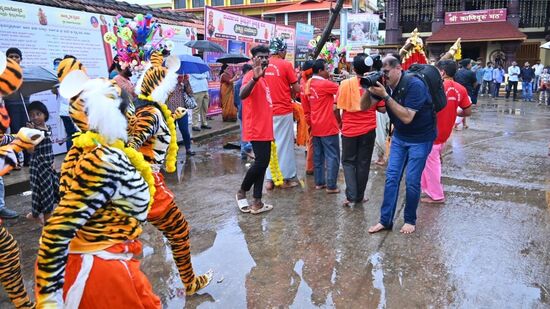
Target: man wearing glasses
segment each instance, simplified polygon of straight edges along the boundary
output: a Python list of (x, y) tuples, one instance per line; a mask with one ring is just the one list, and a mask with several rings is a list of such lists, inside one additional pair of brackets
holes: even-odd
[[(410, 234), (415, 231), (416, 219), (416, 211), (420, 197), (421, 177), (426, 161), (436, 137), (436, 129), (435, 114), (430, 93), (423, 81), (415, 77), (409, 77), (406, 85), (399, 85), (404, 73), (400, 65), (400, 61), (394, 55), (388, 55), (383, 60), (383, 70), (386, 77), (386, 89), (379, 81), (376, 86), (370, 87), (361, 100), (366, 101), (371, 105), (377, 102), (371, 95), (381, 97), (385, 102), (387, 112), (394, 126), (394, 131), (390, 151), (390, 155), (387, 169), (383, 203), (381, 207), (381, 214), (379, 223), (369, 228), (369, 233), (374, 233), (392, 229), (398, 200), (399, 185), (404, 172), (406, 180), (406, 192), (404, 216), (404, 224), (400, 231), (405, 234)], [(404, 97), (398, 102), (391, 96), (397, 89), (402, 87), (406, 90)]]

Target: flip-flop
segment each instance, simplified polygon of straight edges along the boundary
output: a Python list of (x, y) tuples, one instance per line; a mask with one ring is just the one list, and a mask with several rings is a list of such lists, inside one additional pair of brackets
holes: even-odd
[(264, 203), (262, 207), (263, 208), (257, 209), (259, 210), (250, 209), (250, 213), (255, 215), (272, 210), (274, 206), (267, 204)]
[(248, 213), (252, 210), (250, 210), (250, 206), (247, 199), (238, 199), (238, 195), (236, 193), (235, 198), (237, 205), (240, 211), (244, 213)]

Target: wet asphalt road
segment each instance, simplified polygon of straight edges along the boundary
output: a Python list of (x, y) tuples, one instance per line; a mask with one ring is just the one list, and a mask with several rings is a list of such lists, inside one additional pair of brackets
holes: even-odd
[[(304, 187), (265, 193), (265, 200), (275, 205), (274, 211), (261, 215), (240, 214), (235, 204), (234, 197), (246, 170), (236, 150), (223, 150), (222, 144), (236, 139), (234, 134), (220, 137), (198, 146), (197, 156), (180, 163), (178, 175), (168, 175), (168, 183), (177, 196), (177, 201), (192, 226), (191, 237), (194, 268), (198, 272), (215, 271), (214, 281), (198, 295), (184, 298), (180, 281), (165, 241), (150, 225), (145, 227), (142, 266), (166, 308), (256, 308), (289, 307), (300, 308), (323, 307), (354, 308), (550, 308), (550, 165), (549, 161), (550, 109), (526, 103), (504, 106), (481, 106), (469, 121), (470, 129), (454, 133), (446, 148), (443, 171), (447, 202), (444, 206), (420, 205), (418, 212), (417, 233), (406, 236), (396, 231), (369, 235), (366, 228), (378, 221), (384, 182), (384, 170), (373, 165), (367, 189), (368, 203), (354, 208), (341, 207), (345, 195), (329, 195), (315, 190), (312, 177), (305, 177), (303, 149), (297, 149), (300, 178), (304, 180)], [(30, 288), (40, 229), (22, 218), (6, 222), (6, 226), (19, 242), (22, 252), (25, 281)], [(26, 214), (30, 207), (30, 195), (6, 197), (7, 206)], [(403, 185), (395, 225), (403, 224)], [(10, 308), (3, 290), (0, 294), (0, 308)], [(344, 190), (343, 176), (340, 172), (339, 185)]]

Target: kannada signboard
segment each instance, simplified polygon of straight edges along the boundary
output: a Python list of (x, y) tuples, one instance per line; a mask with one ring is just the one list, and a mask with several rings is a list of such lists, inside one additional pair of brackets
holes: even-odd
[[(17, 47), (22, 51), (23, 57), (22, 61), (23, 71), (25, 66), (40, 66), (53, 71), (53, 59), (62, 58), (66, 55), (71, 55), (77, 57), (87, 69), (87, 74), (92, 78), (108, 76), (108, 66), (115, 54), (110, 45), (103, 40), (103, 35), (109, 31), (114, 31), (116, 17), (105, 15), (32, 4), (9, 1), (1, 1), (0, 8), (0, 52), (4, 53), (9, 47)], [(58, 153), (65, 151), (65, 144), (58, 144), (67, 136), (59, 116), (59, 104), (55, 96), (49, 91), (45, 91), (31, 96), (30, 100), (40, 100), (47, 106), (50, 115), (48, 123), (52, 128), (53, 152)], [(175, 43), (177, 54), (190, 53), (190, 49), (184, 46), (184, 43), (196, 37), (196, 29), (176, 26), (171, 26), (176, 30), (176, 34), (171, 40)], [(136, 79), (138, 74), (134, 74)]]
[(313, 39), (314, 27), (315, 26), (301, 23), (296, 23), (296, 62), (303, 62), (308, 60), (308, 55), (309, 51), (308, 47), (309, 41)]
[(215, 38), (240, 41), (248, 43), (263, 44), (268, 44), (270, 39), (275, 35), (275, 25), (271, 23), (265, 22), (260, 20), (239, 15), (215, 9), (210, 7), (205, 7), (205, 27), (207, 39), (211, 38)]
[(503, 9), (495, 9), (483, 10), (469, 11), (447, 12), (445, 16), (445, 24), (447, 25), (458, 24), (477, 23), (498, 22), (502, 21), (506, 21), (507, 11), (504, 7)]
[(285, 59), (293, 64), (294, 64), (295, 60), (296, 40), (296, 32), (295, 28), (289, 26), (277, 25), (276, 26), (276, 36), (278, 37), (282, 37), (284, 38), (287, 45), (287, 52), (286, 57)]

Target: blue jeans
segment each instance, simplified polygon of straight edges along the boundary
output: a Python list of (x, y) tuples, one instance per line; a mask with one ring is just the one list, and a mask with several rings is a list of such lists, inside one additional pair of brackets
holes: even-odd
[(242, 120), (240, 119), (238, 119), (240, 130), (240, 146), (241, 158), (245, 158), (247, 157), (247, 153), (251, 153), (252, 151), (252, 144), (248, 141), (243, 141), (242, 138)]
[(532, 82), (522, 82), (522, 91), (523, 99), (526, 100), (532, 101), (533, 96), (532, 91)]
[(416, 212), (420, 197), (421, 185), (421, 176), (424, 169), (427, 158), (431, 151), (433, 145), (433, 141), (420, 143), (410, 143), (400, 140), (395, 134), (391, 141), (390, 155), (386, 172), (386, 179), (384, 193), (384, 199), (381, 208), (381, 213), (380, 222), (384, 227), (389, 229), (393, 227), (394, 217), (397, 205), (400, 183), (406, 168), (406, 193), (404, 217), (404, 222), (412, 225), (416, 225)]
[(70, 150), (73, 144), (72, 142), (73, 136), (73, 134), (77, 132), (77, 130), (72, 120), (69, 116), (59, 116), (61, 117), (66, 134), (66, 143), (67, 151)]
[(189, 122), (188, 120), (189, 116), (187, 112), (183, 117), (177, 120), (177, 124), (182, 136), (184, 144), (186, 151), (189, 151), (191, 147), (191, 139), (189, 131)]
[[(322, 186), (327, 185), (327, 189), (333, 190), (337, 188), (337, 181), (340, 159), (340, 154), (339, 137), (338, 134), (322, 137), (313, 137), (314, 153), (314, 174), (315, 184), (318, 186)], [(326, 175), (324, 174), (326, 169)]]

